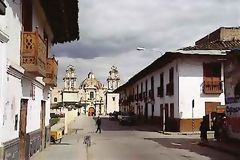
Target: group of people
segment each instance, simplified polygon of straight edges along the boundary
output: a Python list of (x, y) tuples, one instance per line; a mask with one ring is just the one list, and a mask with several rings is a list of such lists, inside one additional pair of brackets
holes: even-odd
[[(214, 138), (218, 141), (223, 141), (226, 137), (226, 128), (227, 130), (226, 116), (215, 116), (214, 118), (213, 116), (212, 123), (213, 121), (212, 127), (213, 132), (214, 130)], [(201, 141), (205, 141), (209, 140), (207, 138), (207, 132), (209, 129), (209, 123), (208, 118), (204, 117), (203, 120), (200, 125), (200, 135)]]

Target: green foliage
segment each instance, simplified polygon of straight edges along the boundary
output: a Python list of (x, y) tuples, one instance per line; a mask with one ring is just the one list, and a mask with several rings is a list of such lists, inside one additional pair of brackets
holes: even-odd
[(60, 118), (58, 117), (56, 118), (51, 118), (50, 121), (50, 126), (52, 126), (59, 122)]

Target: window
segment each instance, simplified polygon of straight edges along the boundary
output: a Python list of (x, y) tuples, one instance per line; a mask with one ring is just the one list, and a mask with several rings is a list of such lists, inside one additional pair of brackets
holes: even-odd
[(5, 15), (6, 10), (6, 6), (4, 2), (2, 1), (4, 0), (0, 0), (0, 15)]
[(115, 101), (115, 97), (112, 97), (113, 101)]
[(32, 0), (22, 0), (22, 16), (24, 31), (30, 31), (31, 33), (32, 29)]
[(16, 114), (15, 117), (15, 121), (14, 130), (17, 130), (18, 126), (18, 114)]
[(93, 99), (94, 97), (94, 92), (90, 92), (90, 99)]
[(57, 102), (57, 97), (54, 97), (54, 102)]
[(174, 103), (171, 103), (170, 106), (170, 117), (173, 118), (174, 118)]
[(163, 87), (164, 85), (164, 73), (161, 73), (160, 76), (160, 87)]
[(154, 105), (153, 103), (151, 107), (153, 108), (151, 108), (152, 110), (152, 115), (151, 115), (153, 118), (154, 114)]
[(169, 83), (173, 84), (174, 78), (174, 71), (173, 66), (171, 69), (170, 67), (169, 74)]
[(203, 73), (204, 77), (221, 77), (221, 63), (203, 63)]
[(146, 80), (145, 83), (145, 89), (146, 95), (147, 97), (148, 85), (148, 80)]
[(35, 86), (32, 82), (31, 84), (30, 93), (30, 97), (32, 97), (32, 100), (35, 100)]
[(163, 104), (160, 104), (160, 117), (163, 117)]
[(168, 118), (169, 114), (168, 108), (168, 104), (165, 104), (165, 118)]

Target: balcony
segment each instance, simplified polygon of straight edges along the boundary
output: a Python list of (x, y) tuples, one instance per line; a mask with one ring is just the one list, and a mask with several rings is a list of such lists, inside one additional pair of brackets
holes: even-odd
[(47, 46), (44, 41), (40, 36), (37, 31), (33, 32), (22, 32), (21, 37), (21, 59), (20, 63), (23, 68), (24, 68), (26, 72), (30, 73), (37, 77), (37, 76), (44, 77), (46, 76), (46, 60), (47, 50)]
[(219, 79), (221, 78), (213, 77), (208, 77), (206, 78), (205, 76), (203, 84), (203, 93), (206, 94), (221, 94), (223, 92), (223, 88), (222, 86), (223, 84), (221, 80)]
[(174, 95), (174, 87), (173, 83), (168, 83), (166, 86), (166, 95), (170, 96)]
[(157, 90), (157, 96), (159, 97), (163, 97), (164, 95), (164, 90), (163, 85), (162, 87), (158, 87)]
[(44, 78), (44, 80), (45, 84), (52, 87), (56, 87), (57, 85), (57, 77), (58, 67), (58, 63), (54, 57), (53, 58), (49, 58), (47, 59), (46, 72), (46, 78)]

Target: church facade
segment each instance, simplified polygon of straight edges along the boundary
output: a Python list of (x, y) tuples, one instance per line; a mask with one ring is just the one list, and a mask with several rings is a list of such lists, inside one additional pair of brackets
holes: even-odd
[(119, 97), (117, 93), (113, 93), (113, 90), (119, 87), (120, 81), (117, 68), (114, 65), (111, 69), (109, 77), (107, 78), (108, 86), (109, 87), (105, 87), (95, 76), (93, 72), (89, 72), (86, 78), (78, 86), (77, 81), (77, 77), (75, 68), (71, 65), (69, 65), (66, 70), (66, 73), (63, 79), (64, 83), (64, 88), (56, 88), (57, 92), (53, 92), (51, 101), (52, 111), (57, 108), (78, 109), (79, 113), (89, 115), (87, 116), (105, 115), (111, 112), (119, 110)]

